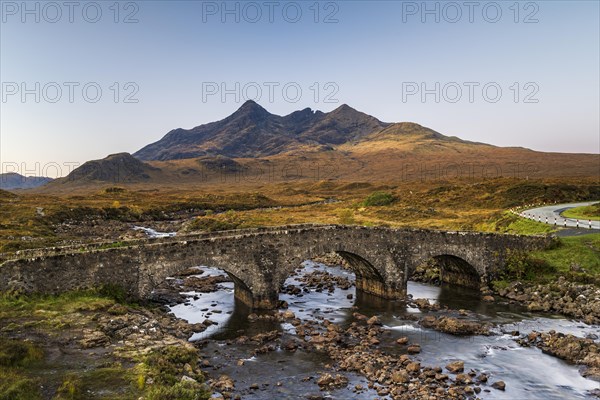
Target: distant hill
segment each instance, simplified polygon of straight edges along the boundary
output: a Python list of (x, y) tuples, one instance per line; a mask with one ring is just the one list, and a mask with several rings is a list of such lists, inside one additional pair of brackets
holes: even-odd
[(358, 140), (372, 133), (380, 130), (388, 125), (373, 117), (343, 105), (328, 113), (313, 111), (309, 108), (294, 112), (286, 116), (278, 116), (270, 113), (253, 101), (247, 101), (234, 113), (223, 120), (203, 125), (187, 130), (181, 128), (170, 131), (162, 139), (143, 148), (132, 155), (142, 160), (157, 160), (161, 161), (209, 156), (218, 156), (251, 158), (269, 156), (299, 149), (326, 149), (330, 146)]
[(4, 174), (0, 174), (0, 189), (8, 190), (17, 189), (29, 189), (38, 187), (44, 185), (54, 179), (46, 177), (26, 177), (22, 175), (15, 173), (6, 173)]
[(160, 173), (160, 169), (151, 166), (139, 160), (127, 153), (117, 153), (100, 160), (89, 161), (74, 170), (68, 176), (56, 180), (49, 185), (49, 187), (55, 187), (67, 184), (84, 184), (96, 182), (99, 183), (136, 183), (148, 181)]
[(4, 201), (8, 201), (16, 199), (18, 197), (16, 194), (3, 190), (0, 189), (0, 202)]

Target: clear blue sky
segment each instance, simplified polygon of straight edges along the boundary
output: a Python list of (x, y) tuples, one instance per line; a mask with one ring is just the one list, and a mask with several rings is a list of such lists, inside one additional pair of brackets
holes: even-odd
[[(2, 1), (0, 72), (2, 84), (0, 156), (4, 167), (9, 163), (25, 163), (27, 169), (35, 169), (34, 164), (82, 162), (122, 151), (133, 152), (177, 127), (189, 128), (225, 117), (235, 111), (247, 98), (256, 98), (256, 85), (262, 89), (261, 106), (278, 115), (307, 107), (329, 111), (345, 103), (387, 122), (414, 121), (447, 135), (504, 146), (522, 146), (544, 151), (600, 153), (599, 1), (550, 1), (528, 2), (477, 2), (472, 10), (462, 2), (428, 2), (426, 11), (422, 2), (383, 1), (293, 2), (232, 2), (170, 1), (106, 2), (80, 2), (71, 10), (60, 2), (27, 2), (27, 11), (21, 2)], [(224, 99), (208, 90), (220, 90), (223, 83), (231, 91)], [(97, 87), (103, 91), (97, 102), (93, 103)], [(125, 102), (129, 94), (137, 103)], [(422, 99), (422, 89), (430, 90)]]

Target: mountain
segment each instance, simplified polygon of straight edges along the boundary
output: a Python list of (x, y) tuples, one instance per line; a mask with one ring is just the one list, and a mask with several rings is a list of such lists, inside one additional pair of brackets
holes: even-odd
[(598, 154), (545, 153), (517, 147), (499, 147), (448, 136), (412, 122), (386, 123), (345, 105), (327, 113), (305, 109), (283, 116), (273, 115), (254, 102), (248, 101), (228, 118), (188, 130), (177, 129), (170, 132), (160, 140), (143, 148), (133, 155), (123, 153), (111, 155), (104, 159), (87, 162), (67, 176), (34, 190), (40, 192), (71, 192), (79, 190), (95, 190), (102, 184), (125, 185), (139, 189), (179, 190), (186, 188), (250, 189), (255, 190), (267, 184), (312, 181), (378, 182), (387, 184), (403, 181), (443, 181), (454, 178), (477, 180), (504, 177), (524, 179), (559, 177), (598, 177)]
[(328, 149), (332, 146), (358, 140), (389, 125), (344, 104), (329, 113), (314, 111), (309, 108), (283, 116), (271, 114), (254, 101), (247, 101), (234, 113), (225, 119), (186, 130), (181, 128), (170, 131), (160, 140), (145, 147), (132, 155), (143, 161), (157, 160), (161, 161), (212, 156), (221, 156), (235, 158), (252, 158), (269, 156), (299, 149)]
[(15, 189), (26, 189), (35, 188), (44, 185), (54, 179), (46, 177), (26, 177), (16, 173), (5, 173), (0, 175), (0, 189), (10, 190)]
[(74, 170), (67, 176), (54, 181), (48, 186), (55, 187), (66, 184), (77, 183), (103, 182), (116, 184), (123, 183), (135, 183), (149, 181), (156, 175), (160, 173), (160, 169), (149, 165), (137, 159), (128, 153), (117, 153), (100, 160), (89, 161)]

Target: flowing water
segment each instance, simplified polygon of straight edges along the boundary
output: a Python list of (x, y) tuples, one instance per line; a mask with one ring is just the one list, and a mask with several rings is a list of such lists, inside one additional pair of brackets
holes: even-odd
[[(288, 302), (289, 308), (298, 318), (305, 320), (326, 318), (344, 326), (354, 321), (353, 313), (358, 312), (368, 316), (377, 315), (391, 334), (382, 337), (379, 348), (390, 354), (402, 354), (406, 350), (394, 343), (399, 337), (408, 336), (411, 343), (419, 343), (423, 349), (420, 354), (412, 356), (426, 366), (442, 366), (457, 359), (464, 360), (466, 372), (471, 369), (489, 374), (491, 382), (498, 380), (506, 381), (506, 392), (484, 387), (478, 397), (489, 399), (574, 399), (594, 398), (589, 391), (600, 388), (600, 383), (582, 377), (575, 366), (543, 353), (538, 348), (526, 348), (519, 346), (508, 332), (557, 331), (595, 339), (600, 337), (600, 327), (577, 323), (558, 316), (531, 313), (522, 307), (505, 303), (488, 303), (481, 301), (479, 293), (471, 289), (448, 286), (438, 287), (409, 281), (408, 292), (415, 298), (427, 298), (451, 309), (465, 309), (478, 314), (479, 319), (495, 324), (494, 335), (459, 337), (421, 328), (413, 317), (422, 315), (418, 309), (408, 307), (403, 302), (386, 300), (356, 292), (354, 286), (347, 290), (337, 289), (333, 292), (311, 290), (300, 295), (281, 294), (280, 299)], [(366, 379), (357, 374), (342, 372), (350, 381), (348, 387), (328, 392), (320, 392), (314, 380), (323, 372), (332, 372), (324, 367), (331, 362), (325, 354), (300, 350), (291, 352), (280, 349), (264, 354), (251, 356), (256, 346), (235, 344), (234, 339), (242, 335), (248, 336), (277, 329), (289, 335), (295, 334), (292, 324), (272, 322), (249, 323), (246, 318), (250, 310), (233, 300), (233, 283), (224, 283), (222, 290), (212, 293), (188, 293), (191, 297), (187, 303), (172, 307), (172, 313), (191, 322), (201, 322), (208, 318), (217, 323), (201, 333), (195, 334), (190, 340), (205, 340), (203, 354), (208, 356), (211, 366), (206, 371), (213, 376), (225, 374), (236, 380), (236, 393), (240, 393), (244, 399), (298, 399), (314, 393), (337, 399), (368, 399), (381, 398), (373, 391), (365, 391), (359, 394), (352, 392), (355, 385), (367, 385)], [(300, 286), (299, 275), (318, 270), (325, 270), (331, 274), (354, 279), (354, 274), (339, 267), (325, 266), (307, 261), (299, 274), (288, 279), (285, 283)], [(206, 272), (202, 275), (224, 273), (212, 268), (203, 268)], [(253, 391), (248, 387), (257, 382), (261, 388)]]
[(144, 232), (150, 238), (159, 238), (172, 237), (176, 236), (177, 232), (160, 232), (150, 228), (138, 226), (134, 226), (132, 230), (140, 230)]

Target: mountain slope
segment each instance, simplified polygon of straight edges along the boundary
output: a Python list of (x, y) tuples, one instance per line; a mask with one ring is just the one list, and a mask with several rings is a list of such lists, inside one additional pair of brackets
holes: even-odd
[(346, 105), (341, 106), (329, 113), (314, 111), (308, 108), (294, 112), (286, 116), (278, 116), (270, 113), (253, 101), (247, 101), (233, 114), (223, 120), (199, 126), (189, 130), (181, 129), (172, 130), (160, 140), (147, 146), (133, 154), (141, 160), (169, 160), (221, 155), (227, 157), (244, 157), (249, 158), (269, 156), (300, 148), (336, 145), (361, 138), (375, 131), (380, 130), (388, 125), (373, 117), (357, 111)]
[(392, 124), (381, 130), (366, 136), (359, 141), (354, 143), (348, 143), (340, 147), (340, 150), (344, 150), (358, 152), (373, 152), (392, 149), (399, 151), (412, 152), (415, 154), (442, 151), (461, 152), (478, 151), (490, 149), (498, 149), (498, 147), (489, 144), (467, 141), (456, 137), (446, 136), (429, 128), (424, 127), (418, 124), (410, 122), (401, 122)]

